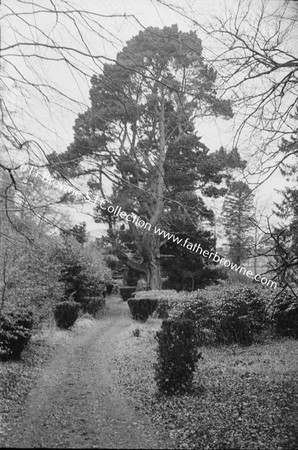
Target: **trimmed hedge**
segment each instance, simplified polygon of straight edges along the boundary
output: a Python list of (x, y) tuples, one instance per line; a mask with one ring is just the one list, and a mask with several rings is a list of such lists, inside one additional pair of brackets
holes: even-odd
[(251, 345), (260, 335), (264, 331), (269, 328), (269, 321), (266, 312), (267, 301), (266, 297), (267, 293), (264, 290), (257, 287), (244, 285), (236, 285), (234, 286), (223, 286), (219, 288), (202, 290), (190, 294), (180, 301), (173, 304), (170, 313), (171, 317), (180, 317), (192, 320), (196, 327), (197, 341), (198, 345), (227, 344), (237, 343), (241, 345)]
[(145, 290), (141, 291), (137, 291), (135, 294), (135, 298), (148, 298), (157, 299), (158, 301), (165, 300), (170, 300), (168, 301), (175, 300), (180, 300), (182, 296), (183, 292), (181, 293), (177, 293), (177, 291), (173, 290), (154, 290), (148, 291)]
[(78, 318), (81, 305), (79, 303), (71, 301), (65, 301), (59, 303), (55, 305), (54, 310), (54, 315), (56, 323), (56, 324), (59, 328), (66, 329), (70, 328), (75, 322)]
[(94, 317), (96, 316), (98, 312), (104, 309), (105, 305), (105, 298), (103, 297), (84, 297), (82, 304), (82, 310), (84, 313), (88, 313)]
[(149, 298), (157, 300), (158, 302), (156, 309), (154, 312), (154, 317), (164, 319), (169, 318), (169, 312), (173, 303), (178, 301), (182, 298), (181, 294), (174, 290), (153, 290), (151, 291), (137, 291), (134, 296), (135, 299), (142, 298)]
[(216, 328), (217, 342), (228, 344), (236, 342), (242, 345), (251, 345), (256, 337), (266, 326), (267, 320), (265, 312), (265, 304), (261, 294), (260, 290), (246, 286), (242, 286), (224, 290), (220, 296), (220, 304), (215, 312), (218, 319), (218, 327)]
[(31, 310), (25, 309), (19, 309), (17, 310), (11, 311), (1, 314), (0, 319), (0, 359), (3, 360), (14, 359), (18, 358), (29, 341), (31, 337), (31, 332), (33, 325), (33, 314)]
[(184, 393), (190, 390), (198, 356), (196, 345), (195, 326), (191, 320), (183, 319), (167, 319), (162, 322), (162, 326), (160, 331), (156, 333), (156, 338), (158, 343), (157, 352), (157, 362), (155, 365), (155, 378), (159, 393), (169, 395), (179, 393)]
[(120, 294), (123, 300), (124, 301), (126, 301), (133, 296), (131, 295), (136, 291), (137, 287), (138, 286), (125, 286), (120, 288)]
[(148, 298), (134, 299), (136, 298), (130, 298), (128, 301), (128, 305), (130, 309), (131, 314), (134, 320), (145, 321), (149, 318), (150, 315), (152, 315), (158, 304), (157, 300)]

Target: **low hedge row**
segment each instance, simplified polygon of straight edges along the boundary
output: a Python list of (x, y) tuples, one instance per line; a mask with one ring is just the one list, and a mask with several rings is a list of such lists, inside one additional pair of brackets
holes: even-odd
[(120, 294), (123, 300), (123, 301), (127, 301), (130, 297), (131, 299), (136, 290), (136, 285), (135, 287), (131, 286), (123, 286), (125, 287), (120, 287)]
[(169, 318), (169, 312), (171, 308), (171, 305), (175, 302), (181, 301), (182, 295), (175, 290), (154, 290), (150, 291), (139, 291), (134, 294), (134, 298), (138, 299), (143, 298), (148, 298), (152, 299), (157, 300), (157, 306), (154, 312), (154, 316), (158, 318), (164, 319)]
[(293, 292), (285, 290), (272, 290), (252, 285), (239, 284), (235, 285), (215, 286), (206, 289), (192, 292), (177, 292), (172, 290), (164, 291), (143, 291), (135, 293), (135, 299), (148, 298), (157, 302), (155, 309), (154, 316), (162, 318), (179, 318), (191, 320), (195, 326), (198, 345), (228, 344), (235, 343), (243, 345), (249, 345), (260, 338), (263, 332), (269, 332), (279, 336), (298, 337), (298, 291), (296, 296)]
[(29, 341), (31, 336), (31, 332), (33, 325), (33, 315), (32, 311), (21, 307), (20, 309), (12, 310), (1, 314), (0, 319), (0, 359), (5, 360), (18, 358)]
[(298, 334), (298, 305), (297, 298), (294, 293), (287, 291), (275, 291), (259, 287), (243, 285), (225, 286), (218, 289), (200, 291), (187, 301), (174, 304), (171, 310), (171, 315), (193, 319), (196, 327), (198, 342), (204, 344), (225, 344), (238, 343), (242, 345), (249, 345), (260, 338), (263, 332), (268, 331), (277, 336), (285, 336), (297, 338)]
[(134, 320), (145, 321), (152, 315), (158, 304), (158, 302), (156, 299), (146, 298), (131, 298), (129, 299), (128, 300), (128, 305), (132, 316)]

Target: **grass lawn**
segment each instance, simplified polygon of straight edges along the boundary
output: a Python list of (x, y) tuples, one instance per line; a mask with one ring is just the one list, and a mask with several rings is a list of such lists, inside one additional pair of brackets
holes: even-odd
[[(160, 328), (161, 319), (150, 319), (146, 324), (133, 324), (121, 337), (115, 362), (119, 371), (119, 378), (131, 396), (137, 401), (138, 407), (151, 416), (152, 420), (160, 427), (167, 430), (177, 448), (216, 449), (298, 449), (298, 341), (288, 339), (253, 345), (249, 347), (230, 346), (214, 348), (202, 347), (203, 358), (198, 361), (194, 382), (194, 390), (190, 395), (157, 398), (154, 377), (154, 369), (156, 342), (154, 338), (155, 332)], [(140, 337), (133, 336), (137, 327), (140, 331)]]

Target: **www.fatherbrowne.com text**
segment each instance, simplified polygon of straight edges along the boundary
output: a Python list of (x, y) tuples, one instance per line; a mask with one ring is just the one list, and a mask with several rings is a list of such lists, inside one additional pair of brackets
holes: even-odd
[[(102, 199), (97, 195), (93, 200), (90, 193), (84, 194), (79, 191), (79, 190), (53, 178), (48, 172), (44, 171), (43, 174), (37, 171), (36, 170), (35, 177), (41, 177), (44, 182), (46, 182), (54, 187), (62, 190), (68, 194), (73, 195), (77, 198), (83, 197), (87, 202), (95, 205), (99, 204), (100, 208), (121, 219), (133, 224), (138, 227), (169, 240), (195, 253), (198, 253), (204, 257), (209, 259), (235, 271), (248, 277), (262, 284), (275, 289), (277, 288), (277, 283), (258, 274), (254, 275), (252, 271), (248, 270), (244, 267), (231, 262), (229, 259), (222, 257), (216, 252), (214, 253), (202, 248), (200, 244), (190, 242), (189, 238), (183, 239), (155, 226), (153, 230), (151, 224), (141, 219), (135, 214), (126, 212), (119, 206), (114, 207), (106, 199)], [(36, 167), (31, 166), (29, 173), (30, 176), (35, 168)], [(26, 166), (21, 167), (22, 172), (27, 170)]]

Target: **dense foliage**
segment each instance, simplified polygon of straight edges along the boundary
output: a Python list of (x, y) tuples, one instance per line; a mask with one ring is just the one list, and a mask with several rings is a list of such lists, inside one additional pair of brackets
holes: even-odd
[(156, 333), (156, 338), (158, 343), (157, 352), (157, 361), (155, 367), (155, 378), (159, 392), (163, 394), (174, 394), (186, 392), (190, 389), (198, 357), (196, 344), (194, 323), (190, 320), (184, 319), (167, 319), (162, 322), (162, 326), (160, 331)]
[(254, 212), (253, 197), (252, 191), (247, 184), (241, 181), (236, 181), (231, 183), (223, 205), (222, 214), (222, 219), (225, 230), (227, 236), (229, 253), (228, 254), (230, 260), (239, 265), (244, 262), (251, 253), (252, 247), (252, 239), (251, 232), (253, 228), (253, 224), (252, 220)]
[(78, 318), (81, 305), (79, 303), (72, 301), (66, 301), (58, 303), (57, 303), (54, 308), (54, 315), (56, 323), (56, 324), (59, 328), (66, 329), (70, 328), (75, 322)]
[(130, 286), (123, 286), (125, 287), (120, 287), (120, 294), (123, 300), (124, 301), (126, 301), (133, 296), (131, 295), (136, 291), (136, 287)]
[(276, 297), (270, 306), (270, 317), (277, 335), (298, 338), (298, 297), (292, 291), (287, 290), (280, 293), (280, 295)]
[(110, 269), (108, 269), (104, 261), (103, 253), (96, 243), (87, 243), (85, 244), (75, 237), (68, 234), (64, 234), (59, 252), (57, 256), (62, 266), (60, 279), (64, 284), (64, 300), (71, 298), (78, 303), (84, 304), (84, 298), (90, 296), (104, 296), (106, 292), (106, 283), (110, 282), (112, 278)]
[(144, 321), (145, 322), (153, 313), (157, 306), (158, 302), (157, 300), (150, 298), (145, 298), (147, 297), (143, 298), (139, 298), (137, 299), (133, 298), (129, 298), (128, 301), (128, 305), (132, 316), (134, 320)]
[[(181, 231), (191, 238), (199, 238), (198, 219), (212, 221), (213, 213), (205, 204), (202, 196), (217, 197), (224, 194), (225, 190), (220, 183), (229, 177), (228, 170), (242, 165), (239, 155), (235, 149), (229, 153), (223, 148), (211, 153), (196, 132), (196, 118), (211, 116), (229, 119), (233, 116), (230, 102), (217, 95), (216, 86), (217, 72), (204, 60), (202, 42), (195, 32), (181, 32), (176, 25), (161, 28), (148, 27), (132, 38), (117, 56), (117, 63), (105, 64), (101, 73), (92, 76), (90, 94), (91, 105), (84, 113), (78, 115), (74, 128), (74, 141), (63, 154), (52, 154), (49, 159), (62, 176), (75, 177), (87, 174), (92, 193), (102, 196), (105, 189), (105, 175), (114, 183), (112, 195), (106, 197), (109, 201), (104, 209), (97, 204), (95, 220), (106, 223), (109, 228), (108, 237), (114, 253), (123, 263), (143, 276), (152, 289), (161, 287), (161, 271), (159, 255), (164, 244), (163, 239), (159, 235), (118, 218), (107, 211), (107, 207), (118, 205), (129, 214), (135, 214), (145, 222), (150, 224), (153, 232), (155, 226), (171, 232)], [(91, 176), (85, 161), (95, 163)], [(184, 285), (191, 284), (190, 277), (185, 276)], [(201, 266), (198, 270), (201, 274), (202, 258), (198, 258)], [(200, 274), (194, 274), (197, 284)], [(212, 241), (212, 237), (206, 235), (206, 239)]]
[(269, 334), (279, 336), (297, 337), (298, 332), (297, 317), (298, 305), (296, 295), (290, 291), (272, 290), (254, 285), (239, 284), (237, 285), (228, 285), (216, 286), (194, 292), (177, 292), (172, 290), (158, 291), (141, 291), (136, 293), (135, 298), (147, 297), (157, 300), (157, 305), (154, 315), (161, 318), (183, 318), (191, 320), (195, 327), (197, 345), (213, 345), (237, 343), (241, 345), (249, 345), (261, 339), (263, 335)]
[(33, 314), (31, 310), (24, 308), (18, 308), (5, 312), (0, 315), (0, 359), (5, 360), (18, 358), (29, 341), (31, 336), (31, 332), (33, 325)]

